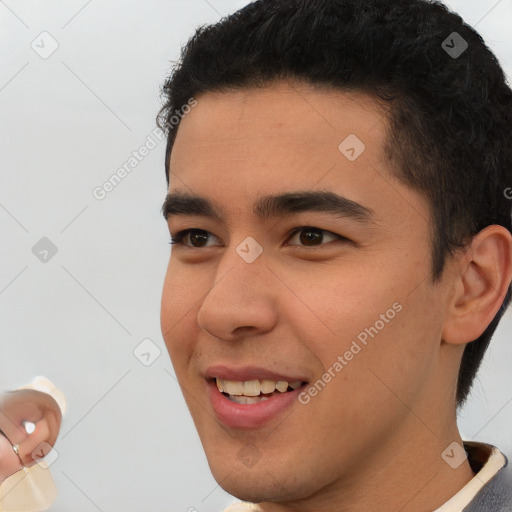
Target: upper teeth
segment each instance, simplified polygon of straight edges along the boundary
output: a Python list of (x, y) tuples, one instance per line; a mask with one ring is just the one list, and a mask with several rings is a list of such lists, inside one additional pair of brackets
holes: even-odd
[(286, 392), (289, 385), (292, 389), (296, 389), (303, 383), (300, 381), (289, 382), (283, 381), (260, 380), (240, 381), (233, 381), (216, 378), (216, 383), (220, 392), (224, 392), (231, 395), (239, 396), (243, 395), (248, 396), (257, 396), (261, 394), (269, 394), (277, 390), (282, 393)]

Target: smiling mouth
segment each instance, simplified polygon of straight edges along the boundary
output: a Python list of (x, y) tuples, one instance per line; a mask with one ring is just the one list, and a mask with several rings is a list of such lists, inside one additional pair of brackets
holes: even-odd
[(301, 381), (293, 381), (293, 382), (265, 380), (258, 380), (238, 381), (216, 378), (212, 380), (215, 380), (218, 389), (229, 401), (241, 404), (255, 404), (267, 400), (277, 395), (281, 395), (295, 390), (308, 383)]

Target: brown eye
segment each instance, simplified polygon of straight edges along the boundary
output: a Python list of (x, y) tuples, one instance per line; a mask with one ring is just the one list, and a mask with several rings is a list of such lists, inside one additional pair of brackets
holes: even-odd
[(304, 230), (300, 232), (299, 240), (305, 245), (316, 245), (322, 242), (324, 237), (323, 234), (320, 230), (308, 230)]
[(345, 240), (345, 238), (339, 235), (337, 235), (328, 231), (313, 227), (301, 227), (294, 231), (290, 240), (292, 240), (297, 237), (301, 245), (308, 247), (312, 247), (324, 245), (321, 243), (326, 241), (326, 235), (332, 239), (328, 239), (327, 242), (335, 240)]
[[(188, 247), (194, 248), (198, 248), (207, 247), (207, 243), (210, 235), (215, 238), (212, 234), (207, 231), (198, 229), (191, 229), (183, 230), (173, 237), (171, 237), (171, 244), (182, 245)], [(184, 242), (188, 240), (189, 243)]]
[(208, 240), (208, 233), (204, 231), (193, 231), (188, 233), (189, 239), (191, 243), (194, 247), (202, 247), (206, 245)]

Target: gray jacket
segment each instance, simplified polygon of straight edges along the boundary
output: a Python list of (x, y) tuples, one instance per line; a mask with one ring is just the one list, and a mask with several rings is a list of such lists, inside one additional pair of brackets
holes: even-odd
[(512, 512), (512, 467), (507, 458), (507, 463), (478, 493), (469, 505), (462, 510), (465, 512)]

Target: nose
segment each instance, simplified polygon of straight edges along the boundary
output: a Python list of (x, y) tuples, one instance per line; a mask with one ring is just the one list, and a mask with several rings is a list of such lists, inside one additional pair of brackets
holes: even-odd
[(200, 328), (215, 337), (223, 340), (232, 341), (242, 336), (262, 334), (273, 329), (277, 322), (276, 303), (275, 297), (277, 293), (276, 278), (266, 265), (261, 257), (251, 263), (244, 262), (234, 250), (229, 256), (229, 261), (219, 265), (215, 280), (203, 301), (198, 311), (197, 320)]

